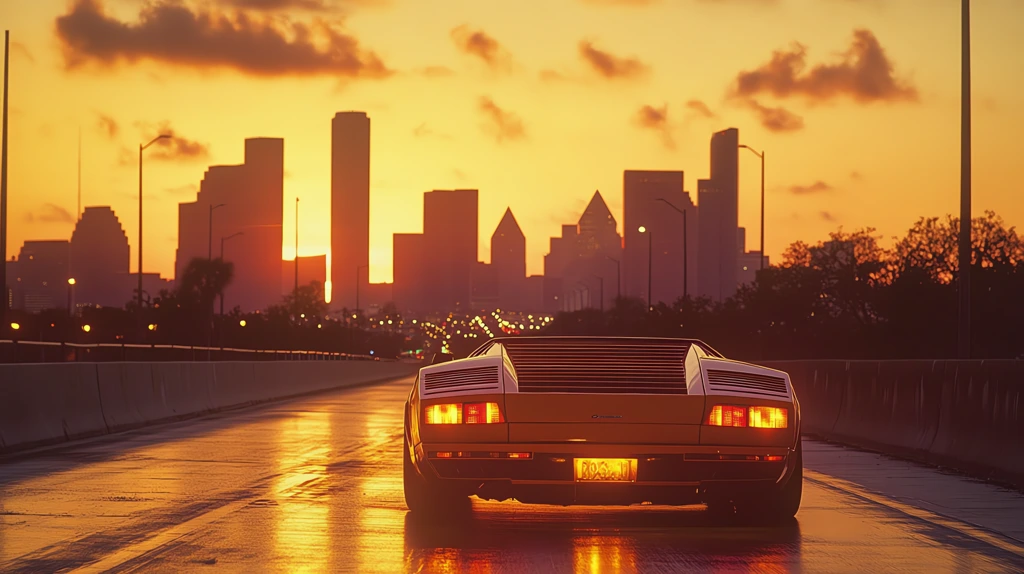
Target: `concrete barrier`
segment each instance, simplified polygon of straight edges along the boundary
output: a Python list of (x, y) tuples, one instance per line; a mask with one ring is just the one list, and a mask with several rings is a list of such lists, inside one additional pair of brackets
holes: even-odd
[(414, 374), (420, 365), (413, 363), (377, 361), (270, 361), (266, 362), (160, 362), (26, 364), (0, 365), (0, 454), (84, 437), (109, 433), (196, 416), (206, 413), (337, 388), (373, 383)]
[(0, 449), (5, 451), (102, 434), (107, 432), (98, 391), (96, 365), (67, 363), (48, 365), (43, 370), (34, 365), (0, 365)]
[(897, 360), (893, 361), (785, 361), (763, 363), (789, 373), (801, 405), (803, 432), (836, 441), (955, 468), (981, 477), (998, 479), (1024, 488), (1024, 361)]

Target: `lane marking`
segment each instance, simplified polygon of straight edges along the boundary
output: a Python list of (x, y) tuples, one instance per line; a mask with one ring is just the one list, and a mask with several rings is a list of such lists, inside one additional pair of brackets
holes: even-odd
[(1018, 556), (1024, 558), (1024, 544), (1014, 539), (951, 517), (946, 516), (921, 508), (900, 502), (894, 499), (868, 491), (855, 483), (829, 475), (810, 470), (805, 468), (803, 472), (805, 479), (820, 486), (842, 492), (897, 511), (917, 519), (952, 530)]

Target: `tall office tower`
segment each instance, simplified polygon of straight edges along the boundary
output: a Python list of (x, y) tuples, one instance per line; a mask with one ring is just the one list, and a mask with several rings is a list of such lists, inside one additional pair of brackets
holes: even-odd
[(428, 274), (425, 261), (425, 244), (424, 235), (419, 233), (413, 234), (393, 234), (393, 300), (398, 309), (404, 313), (416, 314), (425, 311), (424, 302), (424, 292), (429, 281), (436, 277), (432, 274)]
[(622, 240), (617, 231), (617, 223), (600, 192), (596, 190), (591, 200), (578, 221), (578, 232), (573, 262), (568, 265), (564, 277), (570, 281), (565, 284), (567, 293), (581, 287), (582, 292), (581, 296), (594, 308), (609, 308), (614, 302), (618, 289), (616, 284), (618, 274), (615, 261), (621, 261)]
[(331, 261), (332, 307), (353, 309), (356, 304), (356, 288), (357, 280), (364, 285), (369, 283), (369, 268), (362, 269), (369, 264), (370, 146), (370, 120), (365, 112), (337, 112), (332, 121), (331, 206)]
[(19, 253), (16, 265), (12, 266), (13, 275), (9, 280), (13, 293), (12, 308), (35, 313), (45, 309), (58, 308), (66, 308), (69, 290), (68, 279), (70, 249), (68, 240), (42, 240), (40, 241), (25, 241)]
[(700, 294), (717, 301), (724, 301), (734, 294), (738, 285), (739, 259), (740, 249), (738, 243), (738, 129), (731, 128), (714, 134), (711, 141), (711, 179), (700, 182), (698, 192), (698, 201), (701, 213), (699, 229), (700, 253), (699, 277)]
[(234, 264), (234, 278), (225, 291), (225, 309), (239, 307), (244, 311), (262, 310), (281, 301), (282, 266), (283, 168), (284, 141), (279, 138), (254, 138), (245, 140), (245, 163), (240, 165), (212, 166), (206, 171), (195, 202), (179, 204), (179, 233), (176, 257), (176, 278), (180, 279), (186, 266), (194, 258), (220, 257), (221, 238), (239, 234), (225, 244), (224, 259)]
[(130, 259), (130, 250), (127, 236), (113, 210), (107, 206), (86, 207), (75, 227), (70, 240), (70, 252), (73, 265), (71, 273), (76, 282), (73, 290), (74, 304), (83, 304), (116, 307), (122, 307), (132, 298), (133, 292), (120, 289), (125, 282), (121, 279), (129, 273)]
[(473, 270), (478, 260), (478, 190), (436, 190), (424, 193), (424, 218), (425, 260), (430, 270), (430, 281), (425, 284), (426, 302), (430, 310), (448, 312), (468, 308), (471, 299)]
[[(684, 191), (684, 173), (680, 171), (640, 171), (626, 170), (624, 174), (624, 227), (625, 245), (622, 268), (624, 296), (647, 300), (649, 279), (652, 302), (671, 304), (684, 295), (684, 277), (688, 287), (685, 291), (691, 296), (695, 296), (694, 288), (697, 284), (698, 222), (698, 211), (688, 192)], [(683, 228), (683, 215), (675, 209), (686, 211), (686, 236), (684, 241)], [(684, 258), (683, 253), (684, 243), (687, 251), (686, 258), (687, 273), (683, 271)], [(646, 233), (639, 233), (640, 226), (645, 227)]]
[(509, 207), (491, 237), (491, 265), (496, 280), (498, 306), (503, 309), (518, 311), (523, 310), (526, 300), (526, 238)]

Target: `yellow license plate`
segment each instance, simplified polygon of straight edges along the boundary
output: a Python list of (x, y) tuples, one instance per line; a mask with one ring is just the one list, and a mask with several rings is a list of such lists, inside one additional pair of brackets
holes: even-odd
[(576, 482), (635, 482), (637, 470), (637, 459), (613, 458), (574, 458), (575, 478)]

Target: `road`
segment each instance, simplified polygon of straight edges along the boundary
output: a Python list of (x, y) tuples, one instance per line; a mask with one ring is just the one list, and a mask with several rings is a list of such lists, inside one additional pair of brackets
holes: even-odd
[(715, 523), (702, 507), (562, 508), (473, 500), (473, 517), (464, 524), (426, 527), (406, 517), (401, 475), (402, 405), (410, 381), (395, 382), (310, 397), (81, 442), (0, 461), (0, 571), (7, 572), (509, 572), (784, 572), (1024, 572), (1024, 495), (910, 463), (815, 441), (805, 441), (805, 488), (803, 505), (794, 523), (781, 527), (732, 526)]

